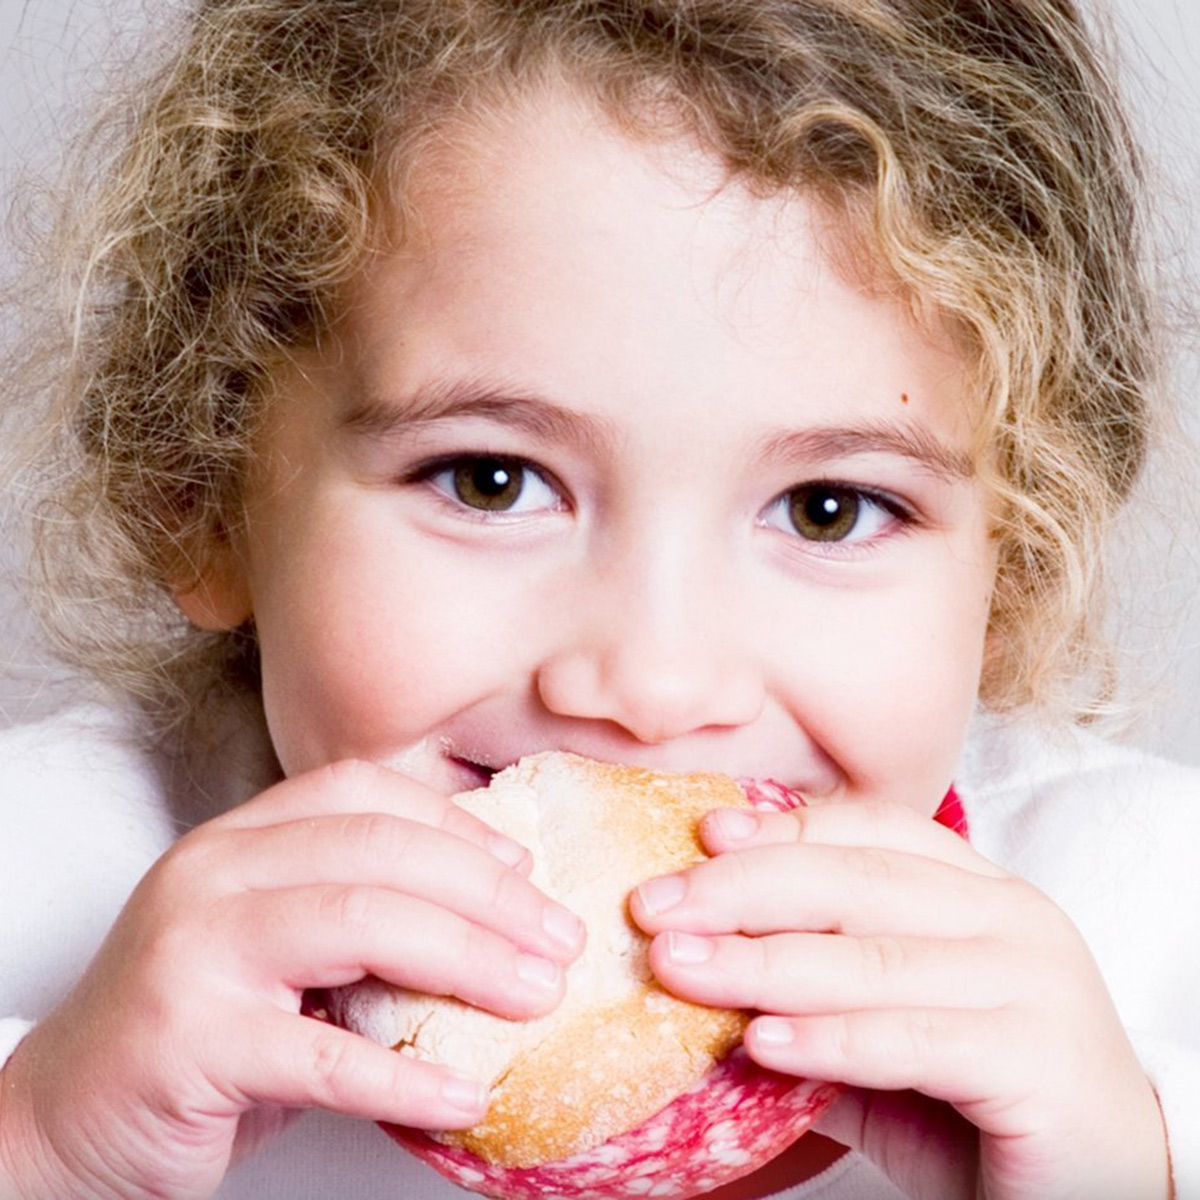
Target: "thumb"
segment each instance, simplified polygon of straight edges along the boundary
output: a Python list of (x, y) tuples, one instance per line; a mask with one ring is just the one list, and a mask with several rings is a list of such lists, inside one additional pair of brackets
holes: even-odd
[(886, 1092), (847, 1087), (816, 1124), (813, 1129), (861, 1153), (902, 1192), (913, 1200), (975, 1200), (978, 1175), (978, 1131), (950, 1106), (912, 1091)]

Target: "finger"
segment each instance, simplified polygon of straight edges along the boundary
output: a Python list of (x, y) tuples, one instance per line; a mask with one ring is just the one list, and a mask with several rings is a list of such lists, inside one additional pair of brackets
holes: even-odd
[(917, 1200), (944, 1200), (948, 1197), (975, 1197), (979, 1168), (979, 1130), (948, 1105), (911, 1091), (881, 1092), (846, 1087), (816, 1123), (814, 1130), (865, 1155), (890, 1178), (903, 1194)]
[(465, 1002), (517, 1020), (547, 1013), (561, 1000), (565, 976), (557, 962), (523, 951), (503, 937), (424, 900), (364, 885), (322, 885), (267, 892), (235, 894), (220, 903), (219, 921), (256, 931), (253, 940), (243, 939), (237, 974), (257, 991), (275, 992), (279, 1007), (295, 1009), (297, 995), (306, 988), (343, 986), (371, 973), (406, 989), (436, 995), (454, 995)]
[(747, 809), (717, 809), (705, 815), (700, 824), (701, 839), (709, 854), (719, 854), (754, 846), (796, 843), (850, 847), (873, 847), (921, 856), (993, 877), (1002, 877), (1006, 874), (974, 850), (962, 836), (909, 807), (892, 803), (847, 803), (799, 808), (789, 813)]
[(744, 1042), (750, 1057), (767, 1068), (789, 1074), (841, 1082), (854, 1086), (887, 1091), (912, 1089), (949, 1103), (966, 1105), (986, 1095), (1008, 1094), (1011, 1090), (1007, 1064), (1012, 1056), (988, 1050), (1016, 1044), (1009, 1010), (970, 1011), (928, 1008), (798, 1016), (767, 1015), (754, 1018), (746, 1029)]
[(785, 931), (836, 932), (857, 935), (907, 935), (956, 938), (986, 934), (997, 912), (1008, 911), (1002, 891), (1009, 881), (991, 878), (925, 857), (867, 846), (797, 844), (755, 846), (741, 852), (721, 854), (679, 874), (658, 877), (639, 886), (631, 897), (630, 912), (639, 926), (652, 935), (670, 928), (699, 934), (744, 933), (754, 935)]
[(462, 809), (445, 796), (406, 776), (364, 760), (342, 760), (285, 780), (212, 822), (229, 828), (260, 828), (281, 822), (339, 813), (383, 813), (415, 821), (450, 832), (484, 849), (506, 864), (527, 873), (533, 863), (528, 850)]
[(266, 1014), (248, 1018), (251, 1036), (239, 1039), (220, 1066), (226, 1078), (237, 1081), (235, 1101), (239, 1106), (276, 1105), (291, 1108), (319, 1107), (351, 1116), (430, 1129), (463, 1129), (478, 1122), (487, 1108), (486, 1088), (480, 1082), (377, 1045), (362, 1037), (309, 1018), (280, 1014)]
[(1001, 944), (896, 937), (861, 937), (798, 933), (752, 938), (736, 936), (704, 937), (673, 931), (656, 936), (650, 948), (650, 964), (657, 978), (676, 996), (711, 1007), (755, 1009), (780, 1014), (851, 1012), (868, 1008), (943, 1007), (989, 1009), (1007, 1001), (1013, 990), (1010, 980), (1019, 976)]
[(586, 937), (583, 923), (567, 909), (546, 897), (524, 877), (484, 850), (445, 830), (388, 814), (355, 812), (344, 815), (315, 817), (258, 828), (215, 832), (204, 850), (212, 859), (209, 876), (218, 871), (227, 890), (280, 889), (323, 883), (350, 883), (387, 888), (421, 898), (504, 935), (524, 948), (563, 962), (576, 958)]

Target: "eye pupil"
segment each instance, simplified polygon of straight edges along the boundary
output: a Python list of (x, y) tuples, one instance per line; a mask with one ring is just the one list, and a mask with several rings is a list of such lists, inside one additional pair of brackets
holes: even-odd
[(505, 466), (488, 464), (482, 464), (474, 470), (472, 482), (474, 487), (482, 493), (500, 495), (509, 487), (512, 477), (511, 473)]
[(847, 489), (824, 487), (807, 487), (793, 491), (790, 501), (790, 519), (799, 534), (811, 541), (836, 541), (844, 539), (855, 527), (859, 514), (859, 500), (855, 493)]
[(458, 497), (470, 507), (495, 511), (502, 511), (512, 507), (520, 497), (524, 479), (524, 470), (518, 463), (494, 458), (477, 458), (458, 464), (454, 474), (454, 485)]

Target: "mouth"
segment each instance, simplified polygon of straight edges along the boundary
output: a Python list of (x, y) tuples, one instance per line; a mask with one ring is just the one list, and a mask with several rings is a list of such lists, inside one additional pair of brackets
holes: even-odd
[(492, 778), (504, 768), (487, 764), (456, 754), (448, 755), (448, 760), (456, 767), (466, 785), (466, 789), (471, 790), (488, 786)]
[[(802, 796), (802, 789), (767, 776), (739, 775), (736, 781), (755, 807), (778, 811), (786, 811), (808, 802)], [(465, 791), (488, 787), (494, 776), (511, 764), (492, 765), (459, 753), (453, 753), (446, 756), (459, 775), (459, 789)]]

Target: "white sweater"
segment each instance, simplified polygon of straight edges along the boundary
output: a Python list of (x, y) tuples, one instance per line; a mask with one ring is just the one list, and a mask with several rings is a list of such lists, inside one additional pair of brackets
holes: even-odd
[[(1068, 912), (1089, 942), (1166, 1114), (1178, 1199), (1200, 1200), (1200, 872), (1200, 773), (1081, 733), (1052, 740), (1028, 726), (1010, 725), (977, 716), (955, 780), (969, 819), (972, 842), (985, 856), (1036, 884)], [(271, 762), (256, 729), (235, 734), (199, 778), (133, 744), (126, 717), (99, 709), (82, 709), (0, 736), (0, 1064), (32, 1022), (53, 1007), (80, 974), (137, 881), (180, 832), (253, 794), (270, 780)], [(413, 1200), (452, 1200), (465, 1194), (398, 1150), (372, 1124), (314, 1112), (297, 1121), (260, 1154), (232, 1170), (218, 1194), (227, 1200), (349, 1200), (393, 1196)], [(819, 1178), (786, 1192), (787, 1200), (895, 1200), (900, 1194), (863, 1159), (850, 1154)]]

